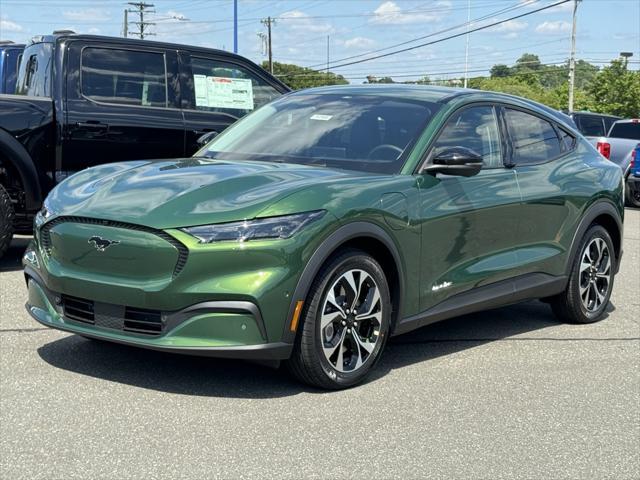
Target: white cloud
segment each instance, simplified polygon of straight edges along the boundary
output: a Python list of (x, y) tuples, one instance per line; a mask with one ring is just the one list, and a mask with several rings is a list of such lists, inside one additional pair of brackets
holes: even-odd
[(87, 31), (89, 34), (93, 34), (96, 35), (101, 33), (101, 31), (100, 29), (95, 27), (92, 27), (87, 30)]
[(1, 18), (3, 19), (0, 19), (0, 32), (21, 32), (24, 30), (22, 26), (5, 18)]
[(516, 32), (521, 31), (527, 28), (528, 23), (522, 21), (514, 20), (510, 20), (489, 29), (495, 32)]
[(279, 17), (280, 21), (293, 31), (302, 31), (320, 34), (333, 32), (333, 28), (331, 24), (324, 22), (318, 22), (313, 19), (309, 18), (309, 15), (298, 10), (294, 10), (283, 13)]
[(537, 33), (550, 34), (557, 34), (566, 32), (570, 31), (571, 27), (571, 23), (564, 21), (545, 21), (540, 24), (536, 26), (535, 30)]
[[(542, 11), (541, 13), (552, 13), (567, 12), (571, 12), (573, 8), (573, 3), (574, 2), (570, 1)], [(545, 6), (545, 2), (540, 2), (540, 0), (520, 0), (521, 4), (529, 8), (534, 9), (540, 8)], [(554, 3), (554, 0), (549, 0), (547, 4)]]
[(373, 47), (377, 43), (372, 39), (364, 37), (355, 37), (344, 41), (344, 47), (348, 49), (364, 49)]
[(63, 17), (69, 20), (76, 21), (83, 21), (81, 22), (90, 21), (106, 21), (111, 19), (111, 16), (108, 10), (104, 9), (96, 8), (86, 8), (88, 9), (74, 10), (69, 10), (63, 11)]
[[(374, 15), (371, 22), (381, 24), (402, 24), (419, 23), (439, 21), (442, 17), (443, 11), (423, 12), (407, 10), (403, 10), (393, 1), (385, 1), (374, 11)], [(445, 1), (437, 3), (442, 7), (447, 7), (451, 3)]]

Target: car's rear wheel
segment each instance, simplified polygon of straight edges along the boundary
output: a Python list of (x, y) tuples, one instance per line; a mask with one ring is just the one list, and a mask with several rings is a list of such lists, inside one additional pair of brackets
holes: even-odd
[(8, 249), (12, 239), (14, 231), (14, 218), (15, 214), (13, 205), (9, 196), (4, 187), (0, 184), (0, 257), (1, 259)]
[(350, 387), (363, 381), (379, 359), (388, 335), (391, 315), (391, 304), (389, 288), (384, 273), (376, 260), (362, 251), (349, 249), (342, 252), (327, 262), (316, 278), (308, 294), (292, 356), (287, 363), (289, 369), (294, 376), (305, 383), (322, 388), (335, 389)]
[(600, 320), (607, 307), (613, 287), (616, 258), (612, 240), (606, 229), (599, 225), (593, 225), (588, 230), (582, 240), (575, 259), (568, 284), (564, 292), (552, 298), (550, 303), (555, 314), (560, 320), (572, 323), (592, 323)]

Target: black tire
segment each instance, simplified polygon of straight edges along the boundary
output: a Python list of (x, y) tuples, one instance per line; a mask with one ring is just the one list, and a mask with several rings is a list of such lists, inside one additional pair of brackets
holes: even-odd
[[(614, 283), (614, 273), (616, 269), (616, 263), (615, 250), (610, 236), (606, 229), (600, 225), (594, 224), (588, 229), (580, 243), (576, 256), (573, 260), (573, 264), (569, 280), (565, 291), (549, 300), (554, 313), (559, 320), (569, 323), (584, 324), (593, 323), (601, 320), (609, 302)], [(607, 248), (610, 265), (606, 291), (602, 292), (597, 283), (593, 283), (593, 288), (598, 290), (591, 290), (591, 280), (593, 272), (594, 282), (598, 282), (597, 273), (598, 267), (594, 267), (596, 271), (592, 272), (590, 267), (581, 273), (581, 265), (587, 265), (583, 261), (587, 247), (591, 246), (598, 239), (602, 240)], [(584, 297), (588, 305), (590, 297), (594, 299), (591, 310), (584, 302)], [(587, 288), (586, 297), (581, 295), (581, 289)], [(603, 298), (598, 306), (596, 302), (596, 297), (600, 298), (601, 293)]]
[(13, 205), (9, 196), (4, 187), (0, 184), (0, 258), (2, 258), (8, 249), (12, 239), (14, 231), (14, 220), (15, 214)]
[[(391, 303), (389, 287), (382, 269), (375, 259), (361, 250), (347, 249), (330, 258), (320, 271), (310, 289), (301, 316), (296, 340), (291, 358), (286, 363), (286, 367), (298, 380), (313, 386), (328, 389), (341, 389), (353, 386), (363, 381), (380, 358), (388, 336), (391, 317)], [(377, 331), (370, 325), (365, 325), (366, 320), (358, 320), (345, 326), (341, 316), (336, 317), (335, 340), (342, 334), (342, 343), (338, 339), (336, 353), (340, 348), (341, 352), (334, 366), (324, 352), (323, 346), (328, 342), (321, 331), (321, 316), (328, 301), (329, 290), (347, 273), (355, 270), (364, 272), (370, 277), (362, 281), (363, 274), (358, 274), (358, 282), (369, 289), (361, 304), (356, 297), (352, 304), (373, 311), (376, 304), (380, 307), (375, 309), (381, 318)], [(351, 358), (356, 357), (356, 364), (362, 359), (361, 366), (351, 371), (341, 371), (337, 370), (338, 360), (347, 349)], [(355, 335), (360, 335), (363, 328), (369, 332), (367, 339), (376, 338), (375, 345), (370, 353), (357, 346)], [(375, 293), (368, 293), (377, 287), (380, 299), (374, 306), (369, 297), (374, 297)], [(353, 322), (357, 311), (350, 312), (353, 318), (347, 321)], [(359, 333), (347, 333), (343, 330), (351, 331)], [(330, 331), (335, 331), (332, 323)], [(354, 345), (358, 353), (353, 353)], [(373, 278), (373, 283), (368, 282)], [(359, 327), (357, 321), (361, 323)]]
[(631, 207), (640, 208), (640, 184), (636, 188), (632, 187), (631, 182), (627, 181), (627, 184), (625, 190), (625, 205)]

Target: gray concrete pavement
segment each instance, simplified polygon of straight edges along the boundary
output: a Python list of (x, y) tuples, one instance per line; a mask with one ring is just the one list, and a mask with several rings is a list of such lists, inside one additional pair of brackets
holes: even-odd
[(25, 289), (18, 261), (27, 240), (17, 238), (8, 257), (0, 262), (0, 479), (62, 478), (414, 478), (639, 479), (640, 470), (640, 211), (627, 210), (623, 266), (616, 284), (608, 317), (598, 324), (582, 326), (558, 324), (545, 304), (534, 302), (458, 318), (399, 337), (390, 344), (371, 382), (344, 392), (323, 393), (299, 385), (280, 372), (249, 363), (178, 356), (91, 341), (38, 326), (24, 311)]

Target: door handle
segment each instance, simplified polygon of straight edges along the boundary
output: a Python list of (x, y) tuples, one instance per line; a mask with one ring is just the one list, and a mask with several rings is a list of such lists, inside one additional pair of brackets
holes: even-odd
[(76, 127), (81, 128), (92, 130), (106, 131), (108, 129), (108, 125), (103, 123), (97, 122), (76, 122)]
[(212, 129), (204, 129), (200, 130), (197, 129), (193, 130), (193, 132), (198, 137), (211, 132), (215, 132), (216, 134), (220, 133), (216, 130)]

